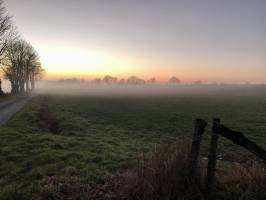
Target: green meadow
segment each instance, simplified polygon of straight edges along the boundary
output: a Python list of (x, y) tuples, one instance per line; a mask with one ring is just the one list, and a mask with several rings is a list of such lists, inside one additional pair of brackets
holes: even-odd
[[(76, 176), (82, 184), (92, 184), (99, 183), (109, 176), (127, 169), (134, 162), (138, 155), (148, 152), (153, 149), (160, 143), (167, 141), (173, 141), (176, 137), (185, 135), (190, 136), (193, 132), (193, 122), (195, 118), (201, 118), (207, 121), (208, 125), (203, 144), (202, 151), (203, 156), (207, 155), (207, 148), (211, 126), (211, 122), (214, 117), (220, 117), (222, 123), (231, 128), (243, 132), (253, 141), (266, 148), (266, 139), (265, 135), (266, 125), (266, 95), (263, 89), (248, 95), (244, 92), (221, 94), (196, 94), (134, 95), (84, 95), (44, 94), (34, 97), (31, 102), (5, 125), (0, 126), (0, 199), (34, 199), (34, 194), (38, 192), (38, 188), (41, 182), (48, 177), (55, 177)], [(239, 158), (248, 159), (254, 157), (241, 148), (235, 146), (221, 138), (218, 152), (226, 158), (231, 154), (236, 154)]]

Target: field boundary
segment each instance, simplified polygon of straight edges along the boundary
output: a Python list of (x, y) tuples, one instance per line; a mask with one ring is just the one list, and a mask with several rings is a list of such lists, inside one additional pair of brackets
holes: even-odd
[[(213, 121), (211, 134), (211, 138), (209, 150), (208, 160), (207, 173), (205, 181), (206, 191), (206, 195), (207, 199), (213, 199), (213, 192), (215, 177), (216, 163), (217, 155), (217, 151), (219, 136), (222, 136), (227, 139), (251, 152), (259, 158), (266, 160), (266, 151), (261, 147), (254, 142), (248, 139), (242, 132), (234, 131), (220, 123), (221, 120), (219, 118), (215, 118)], [(191, 173), (194, 177), (198, 166), (198, 159), (200, 151), (200, 147), (203, 133), (204, 134), (207, 123), (204, 119), (196, 119), (195, 121), (194, 132), (192, 142), (191, 152), (190, 159)]]
[(1, 102), (0, 105), (0, 125), (2, 125), (4, 124), (18, 112), (31, 100), (33, 96), (22, 96), (20, 97), (19, 97), (5, 101)]

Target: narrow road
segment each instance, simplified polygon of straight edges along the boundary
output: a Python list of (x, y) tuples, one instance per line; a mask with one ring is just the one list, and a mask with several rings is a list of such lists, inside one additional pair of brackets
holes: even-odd
[(32, 97), (30, 96), (20, 96), (18, 97), (13, 97), (9, 99), (6, 99), (0, 100), (0, 125), (4, 124), (5, 123), (14, 115), (19, 111), (29, 102)]

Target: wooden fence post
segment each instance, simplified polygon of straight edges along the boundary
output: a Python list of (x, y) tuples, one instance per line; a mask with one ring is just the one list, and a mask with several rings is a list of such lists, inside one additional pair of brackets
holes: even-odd
[(220, 123), (220, 119), (216, 118), (213, 121), (213, 122), (210, 147), (208, 159), (208, 164), (206, 181), (206, 185), (207, 199), (213, 199), (213, 193), (215, 174), (216, 165), (217, 149), (219, 135), (217, 133), (217, 127), (218, 127)]
[(191, 161), (190, 165), (191, 169), (191, 175), (194, 176), (196, 172), (198, 164), (198, 159), (200, 147), (202, 136), (204, 133), (205, 128), (207, 125), (206, 121), (205, 121), (201, 119), (196, 119), (194, 123), (194, 132), (192, 142), (191, 153), (190, 157)]

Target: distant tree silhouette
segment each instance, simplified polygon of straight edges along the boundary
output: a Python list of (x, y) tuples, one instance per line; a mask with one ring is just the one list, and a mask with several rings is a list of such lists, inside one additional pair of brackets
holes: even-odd
[(197, 80), (196, 82), (195, 80), (193, 84), (197, 85), (201, 85), (202, 83), (202, 81), (201, 80)]
[(115, 77), (109, 76), (111, 75), (106, 75), (103, 79), (102, 81), (107, 84), (113, 84), (117, 83), (117, 78)]
[(97, 78), (94, 80), (95, 84), (101, 84), (102, 80), (99, 78)]
[(126, 83), (127, 81), (127, 84), (136, 85), (143, 85), (147, 82), (145, 80), (138, 78), (135, 76), (131, 76), (127, 79)]
[(172, 77), (168, 80), (168, 83), (173, 84), (180, 84), (181, 82), (179, 79), (174, 76)]
[(34, 64), (34, 68), (32, 68), (32, 70), (30, 74), (31, 92), (32, 91), (36, 90), (35, 89), (35, 82), (42, 79), (46, 74), (46, 72), (44, 68), (42, 68), (42, 66), (40, 62), (37, 62), (35, 66)]
[(127, 82), (126, 81), (125, 79), (121, 79), (117, 82), (121, 85), (123, 85)]
[(147, 81), (148, 84), (155, 84), (156, 83), (156, 79), (154, 77), (148, 80)]
[[(45, 72), (41, 65), (41, 64), (39, 61), (39, 57), (37, 53), (33, 47), (28, 43), (24, 43), (26, 50), (24, 57), (24, 69), (25, 73), (24, 76), (26, 76), (22, 79), (24, 79), (21, 83), (21, 87), (24, 88), (24, 82), (26, 85), (26, 91), (28, 92), (35, 89), (35, 81), (40, 79), (44, 76)], [(31, 84), (31, 89), (30, 87)]]
[(83, 79), (75, 78), (68, 78), (66, 79), (60, 79), (59, 82), (62, 83), (77, 84), (84, 83), (84, 80)]
[(136, 84), (137, 80), (137, 77), (135, 76), (131, 76), (127, 79), (126, 83), (127, 81), (127, 84)]

